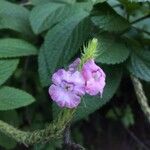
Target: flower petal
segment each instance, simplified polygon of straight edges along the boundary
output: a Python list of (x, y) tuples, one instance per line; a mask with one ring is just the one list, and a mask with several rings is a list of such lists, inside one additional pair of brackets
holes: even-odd
[(86, 62), (83, 66), (82, 70), (82, 74), (85, 80), (85, 89), (86, 93), (88, 93), (90, 95), (97, 95), (99, 93), (102, 95), (105, 84), (105, 76), (106, 78), (105, 74), (101, 68), (95, 64), (94, 60), (90, 60)]
[(49, 93), (53, 101), (54, 100), (60, 107), (64, 107), (71, 108), (77, 107), (80, 102), (80, 97), (74, 93), (73, 92), (69, 92), (62, 88), (53, 84), (54, 85), (51, 85), (49, 89)]
[(52, 78), (52, 82), (57, 85), (61, 84), (61, 83), (64, 79), (65, 78), (69, 77), (68, 76), (67, 72), (63, 69), (59, 69), (58, 71), (53, 74)]
[(81, 61), (80, 58), (77, 58), (73, 63), (69, 65), (68, 71), (71, 71), (69, 72), (74, 73), (76, 71), (77, 71), (79, 65)]

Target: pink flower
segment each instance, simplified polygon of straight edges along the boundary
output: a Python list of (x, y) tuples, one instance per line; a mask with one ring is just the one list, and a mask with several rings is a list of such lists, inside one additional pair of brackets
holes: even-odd
[(73, 63), (69, 65), (69, 69), (68, 70), (73, 73), (73, 72), (77, 71), (79, 65), (81, 61), (80, 58), (77, 58)]
[(88, 93), (90, 95), (97, 95), (99, 93), (102, 95), (105, 84), (105, 74), (101, 68), (95, 64), (94, 60), (88, 60), (83, 66), (82, 70), (82, 74), (85, 80), (85, 89), (86, 93)]
[(81, 100), (80, 96), (81, 96), (85, 94), (85, 90), (84, 87), (85, 83), (84, 79), (79, 71), (69, 72), (71, 71), (65, 71), (64, 69), (60, 69), (55, 73), (53, 74), (52, 79), (53, 84), (51, 85), (49, 89), (49, 93), (53, 101), (54, 100), (60, 107), (64, 107), (71, 108), (77, 107)]

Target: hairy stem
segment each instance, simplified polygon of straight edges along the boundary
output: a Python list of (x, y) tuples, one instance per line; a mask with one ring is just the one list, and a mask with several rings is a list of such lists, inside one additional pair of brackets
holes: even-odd
[(22, 131), (0, 120), (0, 132), (1, 132), (8, 136), (12, 138), (16, 141), (20, 143), (22, 143), (26, 145), (31, 145), (36, 143), (45, 142), (46, 142), (53, 138), (57, 138), (61, 137), (64, 130), (66, 126), (71, 120), (75, 111), (75, 109), (65, 109), (61, 111), (57, 119), (52, 123), (48, 125), (45, 129), (33, 131), (32, 132), (28, 132)]
[(141, 106), (142, 110), (147, 118), (150, 123), (150, 108), (148, 104), (148, 100), (146, 96), (145, 95), (142, 84), (141, 83), (137, 78), (131, 75), (131, 79), (134, 86), (135, 91), (138, 101)]

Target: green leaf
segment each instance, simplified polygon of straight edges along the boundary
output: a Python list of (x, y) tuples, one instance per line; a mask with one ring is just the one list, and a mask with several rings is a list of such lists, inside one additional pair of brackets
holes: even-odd
[(39, 5), (47, 3), (51, 1), (52, 0), (30, 0), (33, 5)]
[[(16, 126), (14, 127), (18, 127), (20, 123), (18, 115), (16, 111), (14, 110), (10, 110), (12, 111), (1, 111), (0, 114), (0, 120), (2, 120), (10, 124)], [(1, 146), (7, 149), (12, 149), (16, 147), (17, 143), (11, 138), (10, 138), (2, 133), (0, 133), (0, 146)]]
[(60, 68), (64, 64), (68, 63), (69, 60), (76, 54), (80, 47), (87, 38), (89, 36), (90, 28), (90, 24), (88, 19), (83, 19), (89, 14), (83, 11), (81, 11), (69, 18), (60, 23), (50, 30), (49, 31), (45, 38), (44, 48), (42, 48), (39, 54), (39, 73), (41, 77), (41, 82), (43, 86), (47, 86), (50, 82), (49, 77), (52, 75), (59, 65)]
[(26, 106), (34, 102), (35, 101), (34, 97), (33, 97), (29, 94), (24, 91), (14, 88), (5, 86), (3, 87), (1, 87), (0, 90), (0, 110), (9, 110), (18, 108)]
[(31, 30), (29, 22), (29, 11), (25, 8), (21, 6), (5, 1), (0, 1), (0, 29), (11, 29), (15, 31), (23, 33), (29, 35), (31, 35)]
[(149, 82), (150, 80), (150, 52), (139, 48), (137, 48), (136, 51), (133, 51), (130, 59), (127, 65), (128, 70), (134, 75), (141, 79)]
[(0, 58), (4, 58), (17, 57), (22, 56), (35, 55), (37, 53), (37, 49), (31, 44), (26, 41), (20, 39), (6, 38), (4, 39), (0, 39)]
[(32, 28), (34, 32), (34, 33), (38, 34), (50, 28), (54, 25), (70, 16), (74, 15), (74, 14), (82, 9), (86, 9), (86, 6), (88, 10), (92, 8), (90, 3), (83, 3), (79, 4), (77, 3), (73, 5), (71, 4), (66, 5), (66, 4), (59, 3), (55, 3), (49, 2), (51, 3), (42, 4), (44, 5), (39, 5), (36, 7), (31, 11), (30, 20)]
[(35, 5), (39, 5), (44, 4), (50, 2), (54, 2), (57, 3), (55, 2), (60, 3), (75, 3), (75, 0), (31, 0), (32, 4)]
[(88, 0), (90, 1), (94, 4), (101, 3), (105, 2), (107, 0)]
[[(64, 4), (54, 3), (45, 3), (47, 4), (39, 5), (36, 7), (31, 11), (30, 20), (32, 28), (34, 32), (35, 33), (37, 34), (49, 28), (50, 28), (53, 23), (51, 22), (54, 22), (54, 25), (56, 21), (57, 23), (57, 17), (60, 17), (62, 12), (63, 11), (59, 9), (62, 8), (64, 8)], [(61, 12), (58, 12), (59, 11)]]
[(106, 74), (106, 87), (104, 88), (104, 92), (102, 98), (99, 97), (101, 96), (84, 96), (81, 103), (80, 104), (77, 109), (74, 120), (79, 120), (84, 118), (88, 116), (90, 114), (94, 112), (98, 109), (100, 108), (110, 100), (113, 96), (118, 88), (120, 84), (122, 74), (122, 70), (118, 67), (114, 67), (108, 66), (110, 67), (104, 68), (104, 70)]
[(102, 35), (98, 37), (98, 43), (99, 41), (98, 48), (98, 57), (96, 58), (97, 62), (99, 62), (109, 64), (113, 64), (120, 63), (124, 61), (128, 58), (130, 52), (127, 46), (123, 40), (121, 39), (117, 39), (116, 37), (109, 35), (110, 36), (106, 35)]
[(91, 19), (92, 19), (93, 23), (101, 29), (105, 31), (114, 32), (120, 32), (125, 30), (130, 27), (130, 25), (128, 21), (124, 18), (118, 14), (113, 10), (111, 6), (110, 6), (106, 3), (101, 3), (103, 4), (99, 5), (98, 10), (93, 16)]
[(124, 112), (122, 113), (124, 113), (121, 119), (121, 120), (126, 127), (131, 127), (129, 126), (134, 125), (135, 121), (134, 120), (134, 115), (130, 106), (127, 106), (124, 110)]
[(45, 61), (46, 56), (45, 51), (43, 46), (42, 46), (39, 53), (38, 60), (38, 70), (41, 84), (43, 85), (41, 86), (48, 86), (50, 83), (50, 67), (49, 69), (48, 64), (46, 60)]
[(0, 85), (4, 83), (13, 73), (16, 69), (19, 62), (19, 59), (8, 59), (4, 60), (0, 60)]

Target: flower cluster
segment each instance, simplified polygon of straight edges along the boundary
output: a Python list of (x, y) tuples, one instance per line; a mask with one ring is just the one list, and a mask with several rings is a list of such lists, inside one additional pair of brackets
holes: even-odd
[(81, 96), (82, 96), (86, 93), (93, 96), (98, 94), (102, 95), (105, 84), (105, 74), (101, 68), (95, 64), (94, 60), (92, 59), (87, 60), (83, 65), (80, 71), (78, 69), (81, 62), (82, 61), (78, 58), (70, 65), (67, 71), (65, 69), (61, 69), (57, 71), (57, 72), (53, 74), (52, 79), (53, 84), (51, 85), (49, 89), (49, 93), (53, 101), (54, 101), (61, 107), (73, 108), (78, 106), (81, 100)]

